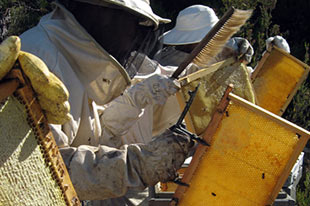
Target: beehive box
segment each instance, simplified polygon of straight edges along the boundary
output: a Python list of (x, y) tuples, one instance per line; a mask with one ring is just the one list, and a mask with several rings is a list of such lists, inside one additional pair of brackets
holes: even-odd
[(273, 113), (278, 115), (282, 115), (296, 93), (296, 92), (302, 83), (306, 78), (309, 72), (309, 66), (305, 64), (293, 56), (286, 52), (276, 47), (272, 47), (270, 51), (265, 52), (262, 58), (258, 64), (251, 77), (256, 96), (257, 104), (267, 110)]
[(57, 146), (44, 116), (36, 99), (31, 87), (23, 77), (20, 69), (13, 69), (9, 78), (0, 82), (0, 102), (0, 143), (0, 206), (22, 206), (26, 205), (37, 206), (57, 205), (58, 206), (64, 205), (68, 206), (80, 204)]
[(271, 205), (276, 198), (281, 188), (289, 174), (300, 153), (303, 149), (310, 136), (309, 132), (237, 96), (231, 93), (226, 92), (222, 100), (217, 107), (212, 119), (203, 135), (204, 139), (212, 146), (208, 147), (199, 145), (191, 162), (182, 179), (183, 182), (189, 184), (189, 187), (179, 185), (176, 190), (171, 205), (184, 205), (188, 206), (211, 205), (254, 206)]

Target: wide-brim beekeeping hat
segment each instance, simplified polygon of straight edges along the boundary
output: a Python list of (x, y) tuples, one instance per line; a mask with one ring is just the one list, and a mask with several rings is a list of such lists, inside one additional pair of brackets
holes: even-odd
[(123, 9), (127, 10), (132, 13), (139, 16), (144, 17), (144, 21), (141, 21), (140, 24), (147, 26), (154, 26), (156, 29), (160, 23), (168, 23), (172, 21), (169, 19), (163, 18), (155, 14), (151, 8), (149, 0), (75, 0), (81, 2), (102, 6), (108, 6), (106, 7), (113, 6), (121, 7)]
[(163, 43), (167, 45), (183, 45), (197, 43), (201, 41), (204, 37), (219, 20), (212, 8), (202, 5), (193, 5), (188, 7), (181, 11), (179, 13), (176, 20), (176, 24), (174, 28), (164, 33), (163, 38)]

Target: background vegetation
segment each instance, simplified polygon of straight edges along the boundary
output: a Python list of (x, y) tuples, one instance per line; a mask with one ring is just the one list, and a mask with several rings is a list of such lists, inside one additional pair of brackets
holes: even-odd
[(44, 0), (1, 0), (0, 3), (0, 42), (6, 37), (13, 34), (18, 35), (24, 31), (36, 25), (39, 21), (40, 17), (47, 13), (52, 9), (52, 5), (48, 1)]
[[(265, 40), (269, 37), (276, 35), (281, 35), (287, 40), (291, 48), (291, 54), (299, 59), (309, 65), (310, 62), (308, 53), (310, 41), (310, 26), (309, 22), (310, 16), (310, 1), (300, 0), (283, 0), (279, 1), (275, 0), (201, 0), (152, 0), (151, 4), (156, 14), (172, 19), (172, 23), (167, 25), (166, 30), (171, 29), (174, 25), (176, 17), (179, 11), (193, 4), (201, 4), (209, 6), (213, 8), (219, 17), (231, 6), (241, 9), (254, 9), (253, 15), (247, 23), (236, 35), (246, 38), (253, 45), (255, 52), (251, 65), (253, 68), (261, 57), (261, 55), (265, 49)], [(37, 24), (41, 16), (52, 10), (52, 6), (49, 0), (0, 0), (0, 42), (8, 36), (13, 34), (18, 35)], [(310, 78), (308, 77), (304, 84), (300, 88), (283, 116), (285, 118), (310, 131)], [(299, 187), (297, 198), (300, 205), (309, 205), (310, 199), (310, 176), (304, 175)], [(305, 155), (305, 174), (309, 172), (309, 154)]]

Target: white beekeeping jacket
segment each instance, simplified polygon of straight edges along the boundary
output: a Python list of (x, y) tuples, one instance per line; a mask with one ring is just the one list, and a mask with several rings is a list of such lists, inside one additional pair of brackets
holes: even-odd
[(70, 145), (77, 146), (83, 144), (94, 145), (98, 145), (100, 141), (100, 137), (103, 132), (101, 130), (99, 116), (96, 110), (96, 104), (105, 104), (121, 94), (130, 83), (130, 80), (126, 72), (119, 63), (102, 48), (82, 27), (75, 19), (72, 14), (65, 9), (61, 5), (57, 5), (57, 8), (51, 13), (43, 17), (37, 26), (21, 35), (22, 46), (22, 50), (32, 53), (44, 60), (50, 70), (60, 78), (65, 84), (69, 91), (70, 96), (69, 100), (71, 107), (72, 120), (61, 127), (61, 126), (52, 125), (57, 143), (60, 147)]

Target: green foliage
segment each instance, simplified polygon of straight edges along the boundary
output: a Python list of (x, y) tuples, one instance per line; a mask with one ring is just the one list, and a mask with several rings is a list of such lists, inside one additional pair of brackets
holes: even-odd
[(301, 86), (298, 91), (296, 95), (294, 97), (291, 103), (288, 107), (283, 115), (284, 118), (308, 130), (310, 130), (310, 112), (309, 114), (310, 108), (310, 103), (309, 105), (310, 99), (310, 91), (309, 87), (310, 87), (309, 83), (306, 80)]
[[(309, 33), (310, 29), (310, 26), (308, 22), (310, 17), (310, 1), (298, 1), (282, 0), (277, 3), (277, 8), (273, 12), (273, 19), (274, 23), (282, 22), (280, 28), (284, 34), (290, 46), (292, 55), (309, 65), (310, 61), (309, 58), (309, 51), (310, 37)], [(296, 124), (310, 131), (310, 115), (309, 111), (310, 107), (310, 97), (309, 93), (310, 89), (310, 77), (308, 76), (307, 80), (302, 85), (284, 114), (283, 117)]]
[(310, 16), (310, 1), (296, 0), (297, 1), (287, 0), (281, 0), (277, 2), (277, 8), (272, 12), (273, 18), (273, 22), (281, 25), (281, 31), (286, 34), (286, 38), (291, 48), (291, 52), (294, 56), (303, 61), (305, 56), (306, 51), (306, 47), (304, 47), (305, 43), (310, 43), (310, 34), (309, 36), (310, 26), (309, 22)]
[(0, 42), (8, 36), (13, 35), (19, 35), (26, 30), (36, 25), (41, 17), (52, 9), (51, 5), (48, 1), (44, 0), (2, 0), (0, 3)]
[[(309, 75), (305, 82), (301, 85), (296, 94), (283, 115), (284, 118), (296, 124), (301, 127), (305, 128), (306, 130), (310, 130), (310, 113), (307, 111), (310, 111), (310, 77)], [(304, 47), (306, 52), (304, 58), (304, 62), (309, 64), (309, 43), (305, 42)], [(309, 142), (307, 146), (308, 148), (309, 146)]]
[(310, 204), (310, 174), (309, 172), (305, 174), (305, 179), (302, 183), (304, 184), (297, 187), (296, 197), (297, 205), (300, 206), (309, 206)]

